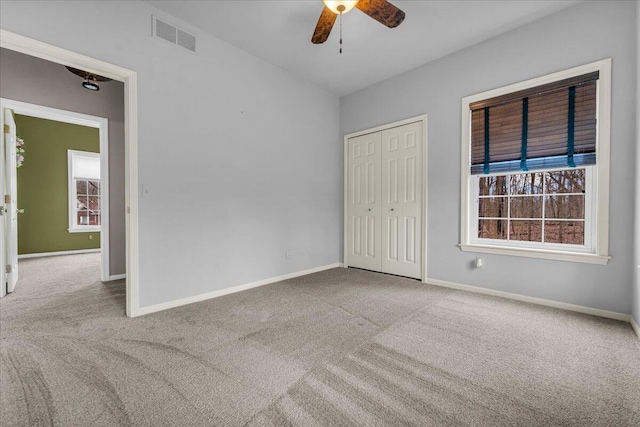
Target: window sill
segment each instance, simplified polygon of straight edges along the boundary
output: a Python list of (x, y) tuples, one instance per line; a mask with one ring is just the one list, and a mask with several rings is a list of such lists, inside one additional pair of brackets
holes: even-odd
[(460, 249), (465, 252), (485, 253), (512, 256), (515, 256), (563, 261), (606, 265), (611, 258), (610, 256), (601, 255), (589, 253), (569, 252), (548, 250), (508, 247), (488, 245), (470, 244), (459, 244)]
[(85, 228), (69, 228), (68, 231), (70, 233), (94, 233), (102, 231), (100, 226), (97, 227)]

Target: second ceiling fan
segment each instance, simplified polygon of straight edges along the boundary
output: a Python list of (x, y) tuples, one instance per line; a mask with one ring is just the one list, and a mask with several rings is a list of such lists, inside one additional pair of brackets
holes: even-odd
[(328, 38), (335, 22), (338, 16), (343, 14), (355, 7), (377, 21), (390, 28), (395, 28), (401, 24), (405, 18), (405, 13), (401, 10), (386, 0), (354, 0), (356, 1), (323, 0), (325, 6), (321, 14), (312, 37), (312, 43), (317, 44), (324, 43)]

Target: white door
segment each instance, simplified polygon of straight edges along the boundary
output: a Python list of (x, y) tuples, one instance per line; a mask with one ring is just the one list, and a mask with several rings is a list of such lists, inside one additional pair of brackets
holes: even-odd
[(16, 127), (12, 112), (8, 108), (3, 111), (4, 116), (5, 156), (5, 196), (4, 205), (6, 210), (4, 214), (5, 224), (5, 260), (4, 264), (6, 269), (7, 292), (12, 292), (15, 288), (18, 278), (17, 218), (18, 211), (17, 204), (17, 176), (16, 153), (17, 149), (16, 144)]
[[(7, 228), (4, 198), (5, 190), (5, 176), (6, 172), (5, 153), (5, 139), (8, 139), (8, 135), (3, 131), (3, 136), (0, 140), (0, 188), (2, 200), (0, 204), (0, 264), (0, 296), (6, 296), (6, 278), (5, 267), (6, 263), (5, 250), (6, 243), (5, 242), (6, 228)], [(2, 123), (4, 123), (4, 116), (2, 119)]]
[(423, 187), (422, 170), (423, 158), (422, 123), (418, 122), (382, 131), (382, 234), (382, 272), (420, 279), (422, 270), (422, 199)]
[(348, 139), (348, 201), (347, 212), (348, 228), (347, 261), (349, 266), (378, 271), (381, 269), (381, 229), (380, 225), (381, 215), (381, 167), (380, 132)]

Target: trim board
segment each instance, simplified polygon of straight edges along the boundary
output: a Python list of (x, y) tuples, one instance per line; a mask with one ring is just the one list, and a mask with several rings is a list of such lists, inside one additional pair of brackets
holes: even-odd
[(78, 254), (97, 253), (101, 252), (101, 249), (92, 249), (76, 250), (66, 251), (50, 252), (40, 253), (24, 254), (18, 255), (18, 259), (40, 258), (43, 257), (60, 256), (73, 255)]
[[(438, 279), (428, 278), (425, 283), (429, 284), (460, 290), (493, 296), (525, 302), (582, 313), (632, 323), (633, 317), (628, 314), (605, 310), (583, 306), (528, 296), (501, 291), (484, 288), (475, 286), (459, 284)], [(640, 339), (640, 334), (635, 325), (634, 328)]]
[(640, 327), (633, 316), (630, 316), (630, 323), (635, 332), (639, 339), (640, 339)]
[[(61, 256), (73, 255), (80, 254), (97, 253), (101, 252), (101, 249), (87, 249), (83, 250), (61, 251), (56, 252), (36, 253), (30, 254), (26, 254), (18, 255), (18, 259), (30, 259), (46, 257)], [(122, 274), (110, 275), (105, 278), (101, 278), (101, 281), (104, 282), (120, 280), (126, 279), (126, 274)]]
[(249, 283), (193, 296), (154, 305), (139, 308), (136, 314), (139, 316), (161, 311), (211, 299), (238, 292), (270, 284), (319, 272), (335, 268), (342, 267), (342, 263), (336, 263), (323, 266), (282, 275)]
[[(427, 278), (425, 283), (437, 286), (510, 299), (556, 308), (622, 321), (630, 323), (636, 334), (640, 340), (640, 328), (631, 315), (622, 313), (549, 300), (467, 285), (459, 284), (442, 280)], [(139, 308), (137, 315), (144, 315), (207, 300), (242, 291), (290, 279), (344, 266), (342, 262), (300, 271), (245, 284), (193, 296), (181, 299)]]

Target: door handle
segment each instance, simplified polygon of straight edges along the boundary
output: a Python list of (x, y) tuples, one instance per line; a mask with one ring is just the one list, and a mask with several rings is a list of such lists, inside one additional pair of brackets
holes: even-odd
[(17, 214), (24, 214), (25, 212), (25, 210), (23, 209), (17, 209)]
[(371, 208), (369, 208), (368, 211), (371, 211)]
[(391, 208), (390, 211), (394, 211), (394, 208)]

